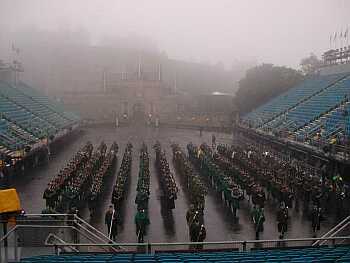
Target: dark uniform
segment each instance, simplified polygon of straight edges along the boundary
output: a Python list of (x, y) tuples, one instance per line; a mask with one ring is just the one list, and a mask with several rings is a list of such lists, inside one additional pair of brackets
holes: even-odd
[(110, 212), (110, 210), (106, 212), (105, 219), (105, 223), (107, 226), (108, 230), (108, 236), (111, 240), (116, 241), (116, 237), (118, 232), (118, 224), (117, 215), (115, 211)]
[(148, 224), (149, 226), (149, 219), (147, 215), (144, 210), (140, 210), (136, 213), (135, 218), (136, 230), (136, 234), (138, 238), (138, 243), (143, 243), (144, 241), (144, 235), (146, 235), (146, 228)]
[(259, 235), (264, 229), (263, 225), (265, 220), (264, 212), (263, 208), (255, 207), (254, 206), (252, 213), (252, 219), (255, 226), (256, 239), (259, 239)]
[[(199, 223), (199, 220), (195, 220), (190, 226), (190, 238), (191, 242), (202, 242), (205, 240), (206, 236), (206, 230), (204, 226), (204, 225)], [(203, 247), (203, 245), (202, 244), (198, 244), (193, 246), (190, 248), (202, 249)]]
[(321, 213), (321, 208), (315, 205), (313, 208), (312, 213), (312, 228), (314, 235), (315, 238), (318, 230), (320, 230)]
[(277, 213), (278, 231), (280, 234), (279, 238), (282, 239), (284, 238), (284, 233), (287, 232), (288, 222), (288, 212), (287, 208), (283, 205), (281, 205), (279, 210)]

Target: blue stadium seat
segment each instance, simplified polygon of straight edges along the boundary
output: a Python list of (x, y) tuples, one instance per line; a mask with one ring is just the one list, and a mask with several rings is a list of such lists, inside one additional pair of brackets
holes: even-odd
[(25, 146), (33, 145), (44, 139), (54, 136), (60, 131), (71, 127), (80, 119), (73, 114), (67, 112), (57, 103), (51, 101), (46, 97), (35, 91), (30, 87), (22, 83), (15, 86), (0, 80), (0, 151), (10, 155), (15, 151), (23, 150)]
[(282, 131), (294, 134), (297, 139), (302, 140), (312, 137), (322, 129), (322, 137), (328, 138), (331, 136), (335, 136), (340, 133), (350, 134), (350, 126), (347, 115), (343, 114), (349, 112), (350, 106), (349, 97), (350, 99), (350, 78), (349, 73), (318, 76), (306, 80), (299, 85), (289, 90), (284, 94), (280, 95), (243, 117), (242, 123), (248, 125), (253, 128), (257, 128), (269, 132), (278, 132)]
[(321, 91), (327, 87), (340, 80), (346, 76), (346, 74), (332, 74), (334, 75), (320, 76), (316, 76), (308, 79), (303, 82), (295, 87), (289, 90), (285, 93), (273, 99), (267, 103), (259, 107), (252, 112), (244, 116), (244, 122), (248, 123), (254, 128), (258, 128), (258, 127), (275, 118), (279, 115), (294, 107), (303, 101), (313, 96)]
[(322, 262), (326, 263), (331, 262), (350, 262), (350, 246), (340, 247), (324, 247), (320, 248), (316, 247), (292, 249), (274, 250), (265, 250), (249, 252), (235, 252), (237, 251), (227, 252), (180, 253), (138, 254), (81, 254), (65, 254), (58, 256), (41, 256), (24, 259), (20, 262), (67, 262), (71, 263), (80, 262), (92, 262), (96, 263), (109, 262), (119, 263), (130, 262), (151, 262), (174, 263), (180, 262), (183, 263), (191, 262), (195, 263), (214, 262), (219, 262), (223, 263), (234, 262), (256, 263), (263, 262), (292, 262), (296, 263), (307, 262)]

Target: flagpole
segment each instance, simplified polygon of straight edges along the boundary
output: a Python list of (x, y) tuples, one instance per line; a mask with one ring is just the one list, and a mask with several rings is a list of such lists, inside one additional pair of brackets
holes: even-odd
[(346, 49), (348, 54), (346, 60), (346, 61), (350, 61), (349, 59), (350, 55), (350, 51), (349, 40), (349, 27), (346, 27), (345, 35), (346, 39)]
[(343, 33), (341, 30), (340, 37), (340, 48), (343, 48)]
[(340, 54), (341, 60), (341, 64), (343, 64), (343, 60), (345, 53), (346, 55), (345, 50), (345, 44), (346, 44), (344, 40), (345, 40), (346, 36), (346, 29), (344, 29), (344, 32), (342, 29), (340, 37), (341, 39), (341, 47)]

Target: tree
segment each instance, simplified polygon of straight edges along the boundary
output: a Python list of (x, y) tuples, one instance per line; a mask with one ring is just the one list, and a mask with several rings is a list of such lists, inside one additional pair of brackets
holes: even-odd
[(318, 59), (318, 57), (313, 53), (312, 53), (307, 57), (303, 58), (300, 63), (301, 69), (304, 75), (308, 75), (313, 74), (317, 71), (322, 64), (322, 60)]
[(300, 71), (295, 70), (291, 68), (275, 66), (272, 64), (263, 64), (247, 70), (245, 77), (239, 81), (239, 88), (236, 93), (234, 101), (241, 113), (249, 112), (250, 111), (266, 102), (272, 98), (286, 91), (303, 80), (303, 76)]

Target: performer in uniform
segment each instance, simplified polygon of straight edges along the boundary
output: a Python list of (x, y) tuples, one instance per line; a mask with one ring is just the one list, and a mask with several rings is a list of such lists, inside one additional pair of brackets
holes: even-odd
[(252, 219), (255, 226), (256, 239), (259, 239), (259, 235), (261, 231), (262, 232), (264, 228), (263, 226), (265, 219), (264, 213), (264, 209), (256, 206), (254, 206), (252, 213)]
[(278, 231), (280, 234), (279, 238), (281, 239), (285, 238), (284, 237), (285, 232), (287, 232), (288, 222), (288, 209), (285, 205), (284, 202), (281, 202), (280, 207), (277, 213)]
[[(200, 224), (199, 220), (197, 219), (195, 219), (190, 226), (190, 238), (191, 242), (202, 242), (205, 240), (206, 236), (206, 230), (203, 224)], [(194, 244), (194, 248), (198, 249), (202, 249), (204, 245), (200, 244), (196, 244), (195, 246)]]
[(146, 235), (146, 228), (150, 223), (149, 219), (146, 213), (145, 214), (145, 210), (141, 209), (140, 211), (139, 209), (135, 216), (136, 232), (136, 234), (138, 238), (138, 243), (143, 243), (144, 241), (144, 235)]
[(317, 231), (321, 230), (320, 229), (321, 214), (321, 208), (316, 205), (314, 205), (312, 213), (312, 229), (314, 234), (313, 237), (316, 237), (317, 235)]

